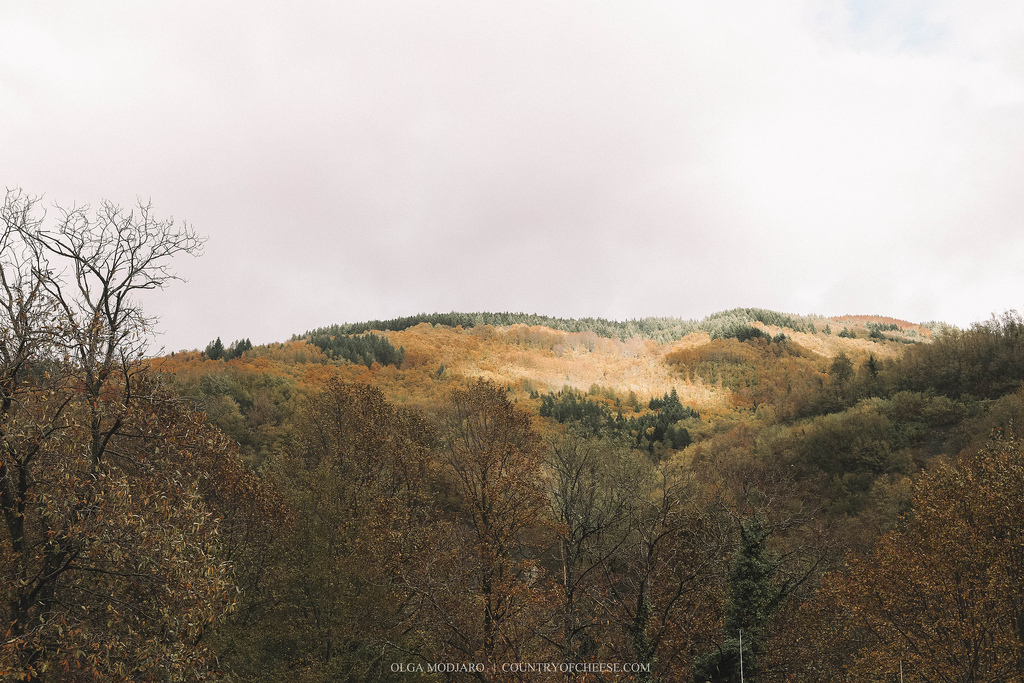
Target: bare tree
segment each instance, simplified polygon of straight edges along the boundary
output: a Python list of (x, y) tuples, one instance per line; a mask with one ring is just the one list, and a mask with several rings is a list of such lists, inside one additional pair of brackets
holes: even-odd
[(561, 613), (561, 631), (557, 645), (565, 661), (570, 662), (594, 655), (599, 643), (607, 639), (601, 631), (606, 620), (598, 618), (593, 602), (595, 593), (601, 590), (601, 577), (606, 564), (619, 554), (634, 532), (633, 513), (642, 496), (647, 494), (647, 470), (640, 454), (630, 449), (628, 444), (613, 439), (593, 437), (578, 429), (571, 428), (550, 438), (545, 463), (550, 473), (548, 480), (551, 518), (556, 522), (557, 562), (561, 574), (558, 609)]
[[(195, 441), (204, 429), (178, 409), (154, 402), (144, 376), (146, 339), (154, 320), (145, 316), (135, 295), (177, 279), (169, 267), (176, 254), (198, 254), (203, 240), (187, 226), (155, 218), (148, 203), (128, 212), (106, 201), (97, 208), (59, 208), (50, 229), (38, 198), (10, 189), (0, 210), (0, 514), (4, 522), (0, 539), (0, 615), (8, 625), (7, 638), (0, 645), (0, 674), (32, 681), (47, 680), (47, 669), (58, 665), (91, 681), (102, 670), (143, 680), (190, 663), (203, 625), (215, 614), (229, 574), (211, 552), (216, 523), (206, 512), (197, 487), (198, 474), (187, 466), (214, 438)], [(177, 598), (200, 601), (184, 608), (191, 622), (171, 608)]]
[[(162, 288), (177, 277), (170, 268), (172, 258), (181, 253), (198, 255), (204, 241), (186, 224), (178, 228), (172, 219), (155, 219), (150, 203), (140, 203), (136, 209), (128, 211), (105, 200), (94, 213), (87, 206), (61, 210), (55, 230), (43, 230), (40, 221), (23, 220), (18, 232), (37, 258), (54, 257), (67, 268), (59, 273), (42, 271), (41, 283), (62, 317), (63, 329), (59, 340), (73, 362), (68, 367), (82, 383), (90, 400), (91, 454), (93, 465), (98, 465), (109, 439), (121, 428), (123, 418), (117, 411), (105, 416), (100, 396), (115, 376), (119, 379), (123, 408), (131, 402), (135, 375), (140, 371), (149, 333), (156, 319), (145, 316), (135, 296), (142, 291)], [(22, 200), (31, 209), (32, 200)]]

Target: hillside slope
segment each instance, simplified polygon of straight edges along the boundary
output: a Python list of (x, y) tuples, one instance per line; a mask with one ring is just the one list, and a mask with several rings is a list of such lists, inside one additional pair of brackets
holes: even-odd
[[(923, 558), (937, 558), (936, 575), (984, 579), (971, 593), (996, 601), (1010, 584), (989, 581), (991, 561), (965, 568), (959, 540), (937, 555), (931, 543), (956, 525), (994, 558), (1019, 550), (1002, 542), (1005, 504), (992, 507), (996, 517), (964, 523), (962, 498), (993, 499), (981, 486), (1007, 485), (1008, 500), (1019, 500), (1024, 415), (1024, 320), (1012, 312), (966, 331), (944, 329), (932, 338), (925, 329), (882, 317), (803, 318), (739, 308), (688, 331), (651, 327), (647, 337), (605, 321), (595, 330), (577, 321), (559, 321), (560, 329), (508, 319), (453, 326), (422, 320), (316, 331), (307, 338), (250, 348), (211, 346), (217, 359), (197, 350), (152, 361), (168, 382), (207, 410), (210, 420), (238, 442), (254, 469), (281, 489), (299, 531), (275, 538), (277, 553), (260, 553), (252, 567), (278, 583), (245, 595), (232, 636), (245, 645), (233, 666), (245, 668), (255, 651), (286, 681), (315, 658), (295, 651), (295, 643), (364, 644), (345, 655), (381, 680), (380, 652), (419, 652), (424, 661), (447, 661), (462, 645), (444, 638), (450, 614), (464, 618), (471, 636), (484, 596), (471, 573), (482, 567), (476, 535), (492, 532), (475, 512), (504, 492), (530, 504), (521, 524), (498, 539), (512, 562), (504, 586), (527, 610), (510, 619), (509, 642), (538, 661), (613, 661), (620, 656), (649, 663), (663, 679), (694, 678), (726, 664), (722, 654), (733, 642), (720, 626), (739, 613), (763, 642), (760, 680), (781, 682), (807, 668), (809, 680), (840, 680), (889, 645), (871, 640), (878, 623), (927, 627), (935, 618), (912, 609), (877, 613), (877, 587), (910, 585)], [(327, 636), (297, 608), (313, 600), (348, 610)], [(949, 515), (939, 534), (901, 537), (920, 511)], [(773, 611), (747, 609), (744, 590), (776, 596)], [(941, 580), (918, 585), (929, 604), (950, 593)], [(875, 561), (902, 537), (897, 558), (912, 570), (908, 579), (897, 564)], [(930, 481), (956, 483), (964, 493), (924, 496)], [(503, 446), (494, 450), (475, 439), (495, 428)], [(1004, 660), (1019, 641), (986, 647)], [(771, 567), (747, 581), (736, 574), (743, 567)], [(277, 640), (282, 624), (295, 635)], [(330, 585), (322, 596), (307, 589)]]
[[(441, 367), (465, 377), (480, 377), (529, 390), (554, 391), (566, 386), (585, 391), (596, 385), (625, 394), (632, 392), (642, 397), (659, 396), (675, 387), (684, 403), (704, 407), (722, 405), (730, 398), (714, 378), (692, 375), (687, 377), (664, 361), (668, 354), (709, 344), (716, 339), (743, 338), (755, 329), (770, 337), (784, 336), (806, 351), (829, 360), (842, 352), (856, 361), (873, 355), (878, 360), (899, 357), (906, 342), (924, 342), (927, 338), (916, 325), (895, 319), (845, 316), (839, 319), (788, 315), (760, 309), (735, 309), (710, 316), (699, 322), (668, 318), (635, 320), (624, 323), (594, 319), (570, 320), (508, 314), (460, 314), (434, 315), (338, 326), (308, 332), (301, 337), (328, 352), (328, 340), (344, 334), (372, 333), (386, 336), (393, 346), (406, 350), (401, 369)], [(513, 322), (518, 319), (532, 320), (541, 318), (557, 327)], [(879, 323), (896, 329), (870, 337)], [(450, 327), (430, 320), (467, 323)], [(488, 322), (512, 321), (506, 325), (493, 325)]]
[[(206, 351), (180, 352), (153, 361), (153, 366), (183, 393), (194, 396), (212, 420), (256, 457), (263, 458), (289, 439), (289, 420), (304, 398), (331, 378), (375, 384), (394, 402), (430, 410), (453, 389), (480, 377), (507, 388), (521, 404), (539, 410), (539, 396), (568, 389), (603, 398), (612, 413), (646, 411), (647, 402), (675, 391), (680, 402), (707, 417), (726, 416), (770, 403), (780, 418), (829, 409), (821, 403), (820, 389), (832, 382), (830, 374), (837, 357), (861, 374), (869, 361), (879, 363), (898, 358), (909, 345), (928, 342), (907, 324), (887, 324), (884, 334), (871, 319), (863, 325), (818, 317), (795, 316), (758, 309), (733, 309), (696, 322), (664, 318), (628, 322), (545, 319), (565, 330), (516, 321), (525, 317), (507, 314), (444, 314), (325, 328), (287, 342), (250, 347), (246, 339), (227, 348), (212, 342)], [(451, 326), (429, 320), (468, 323)], [(496, 326), (486, 321), (509, 323)]]

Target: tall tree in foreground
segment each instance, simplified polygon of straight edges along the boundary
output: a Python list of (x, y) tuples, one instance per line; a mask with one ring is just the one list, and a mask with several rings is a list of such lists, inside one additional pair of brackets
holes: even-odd
[(758, 681), (757, 658), (763, 651), (763, 631), (781, 596), (781, 591), (771, 583), (778, 566), (768, 555), (766, 546), (768, 535), (763, 520), (756, 515), (739, 523), (740, 539), (729, 574), (729, 583), (723, 622), (723, 641), (717, 650), (701, 658), (695, 663), (694, 676), (695, 683), (731, 683), (741, 680), (741, 661), (743, 680)]
[(530, 654), (526, 649), (538, 610), (535, 602), (543, 597), (542, 570), (534, 556), (542, 543), (537, 536), (544, 525), (542, 515), (546, 502), (542, 479), (540, 441), (532, 429), (529, 415), (514, 407), (503, 389), (482, 379), (466, 389), (453, 391), (441, 419), (441, 458), (458, 494), (470, 541), (466, 550), (466, 562), (472, 582), (469, 603), (455, 608), (459, 618), (446, 625), (452, 647), (466, 657), (473, 657), (480, 661), (521, 661)]
[(203, 633), (230, 605), (231, 568), (220, 556), (219, 520), (204, 500), (203, 491), (215, 486), (203, 467), (223, 456), (224, 443), (209, 434), (198, 417), (169, 403), (144, 377), (144, 341), (153, 321), (145, 317), (135, 298), (140, 291), (162, 287), (175, 278), (169, 266), (174, 255), (198, 252), (202, 241), (189, 229), (154, 217), (146, 204), (130, 212), (105, 202), (94, 212), (84, 207), (60, 211), (53, 228), (47, 228), (37, 199), (9, 191), (0, 214), (0, 519), (0, 615), (5, 633), (0, 646), (0, 672), (7, 680), (175, 680), (200, 674), (208, 664)]
[(551, 438), (547, 451), (546, 462), (549, 473), (550, 516), (556, 523), (557, 561), (559, 589), (555, 609), (562, 630), (555, 640), (565, 662), (595, 661), (597, 657), (610, 657), (601, 645), (611, 640), (609, 620), (597, 610), (598, 596), (604, 589), (601, 581), (606, 563), (620, 554), (633, 532), (633, 514), (642, 496), (646, 496), (650, 465), (623, 441), (591, 436), (586, 429), (575, 425)]
[(713, 568), (727, 546), (727, 526), (722, 526), (714, 495), (700, 491), (690, 468), (681, 464), (663, 463), (648, 475), (647, 488), (642, 493), (632, 514), (632, 532), (621, 553), (606, 562), (603, 570), (608, 595), (600, 600), (603, 613), (620, 626), (627, 642), (616, 648), (618, 658), (651, 665), (654, 676), (639, 674), (637, 681), (648, 681), (684, 673), (691, 666), (690, 655), (696, 641), (714, 626), (718, 587)]

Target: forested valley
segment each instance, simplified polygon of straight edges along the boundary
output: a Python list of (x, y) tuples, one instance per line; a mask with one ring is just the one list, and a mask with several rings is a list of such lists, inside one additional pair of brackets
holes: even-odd
[[(667, 318), (623, 322), (510, 314), (435, 314), (312, 330), (272, 345), (214, 339), (201, 349), (150, 357), (142, 341), (153, 323), (133, 301), (136, 293), (172, 283), (171, 262), (197, 251), (202, 241), (186, 227), (152, 218), (147, 207), (67, 210), (47, 226), (34, 199), (14, 192), (4, 204), (0, 308), (0, 573), (4, 627), (0, 671), (5, 681), (417, 681), (421, 680), (740, 681), (764, 681), (986, 681), (1024, 681), (1024, 318), (1007, 311), (967, 330), (870, 316), (820, 317), (738, 308), (695, 321)], [(573, 664), (555, 674), (501, 667), (512, 663)], [(627, 673), (578, 666), (584, 663), (640, 665)], [(485, 664), (483, 670), (430, 671), (437, 664)]]

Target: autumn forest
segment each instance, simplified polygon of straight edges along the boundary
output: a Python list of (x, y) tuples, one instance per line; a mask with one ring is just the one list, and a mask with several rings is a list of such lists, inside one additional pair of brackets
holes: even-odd
[(202, 237), (141, 207), (71, 208), (45, 218), (36, 198), (9, 191), (0, 216), (0, 619), (0, 679), (29, 681), (640, 681), (683, 682), (887, 681), (1024, 682), (1024, 318), (1010, 310), (966, 329), (866, 315), (827, 317), (740, 307), (703, 318), (565, 319), (515, 313), (438, 313), (299, 331), (279, 343), (203, 339), (196, 349), (153, 356), (145, 341), (155, 324), (137, 302), (139, 292), (174, 285), (174, 260), (200, 250)]

